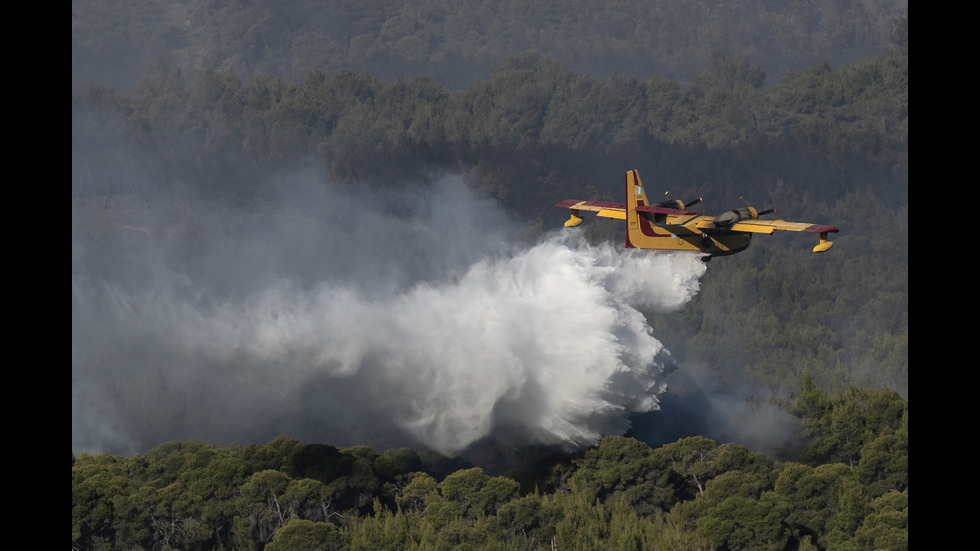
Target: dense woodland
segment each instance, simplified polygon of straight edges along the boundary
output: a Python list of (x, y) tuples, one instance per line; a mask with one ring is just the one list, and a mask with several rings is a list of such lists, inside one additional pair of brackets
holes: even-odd
[(660, 0), (639, 2), (595, 2), (588, 0), (536, 3), (516, 1), (420, 0), (393, 3), (382, 0), (290, 0), (281, 2), (190, 0), (169, 2), (110, 0), (72, 0), (72, 81), (93, 81), (128, 87), (147, 62), (160, 58), (188, 70), (231, 69), (247, 77), (260, 73), (298, 81), (310, 67), (333, 73), (340, 69), (362, 70), (387, 80), (403, 75), (427, 74), (449, 88), (465, 88), (473, 78), (485, 78), (492, 67), (514, 52), (537, 50), (558, 60), (575, 70), (604, 76), (614, 71), (646, 78), (654, 74), (685, 80), (718, 48), (750, 57), (780, 76), (786, 69), (822, 63), (846, 63), (890, 45), (894, 19), (907, 13), (907, 0), (815, 0), (791, 3), (775, 1), (729, 2), (718, 1), (682, 2)]
[[(667, 189), (678, 196), (704, 196), (711, 208), (731, 209), (742, 195), (763, 206), (775, 205), (786, 219), (831, 222), (843, 228), (832, 255), (815, 257), (795, 239), (765, 239), (732, 262), (716, 261), (700, 295), (686, 311), (654, 322), (675, 351), (734, 379), (750, 378), (775, 388), (792, 388), (805, 367), (827, 388), (885, 384), (907, 393), (907, 260), (908, 119), (907, 50), (898, 49), (837, 69), (824, 66), (788, 74), (779, 85), (763, 87), (764, 71), (744, 58), (717, 51), (689, 88), (658, 76), (646, 81), (614, 75), (600, 80), (565, 69), (560, 63), (534, 52), (515, 56), (464, 90), (448, 92), (424, 75), (384, 82), (364, 72), (311, 70), (300, 83), (264, 76), (241, 79), (230, 69), (185, 76), (180, 68), (157, 61), (131, 94), (107, 87), (81, 85), (73, 89), (73, 197), (128, 198), (149, 206), (184, 195), (204, 195), (216, 201), (268, 201), (290, 193), (276, 172), (299, 166), (316, 167), (332, 185), (417, 181), (443, 170), (464, 175), (476, 190), (490, 194), (539, 231), (560, 227), (562, 214), (551, 205), (568, 196), (621, 202), (622, 172), (636, 167), (649, 187)], [(618, 226), (600, 221), (589, 226), (596, 238), (618, 239)], [(127, 144), (106, 169), (103, 150), (114, 141)]]
[[(740, 256), (713, 260), (695, 299), (679, 312), (647, 315), (656, 335), (684, 365), (697, 366), (721, 387), (761, 387), (798, 420), (800, 450), (778, 458), (697, 435), (657, 447), (614, 435), (575, 455), (556, 454), (493, 476), (457, 458), (406, 449), (339, 448), (282, 437), (267, 444), (166, 443), (135, 457), (83, 454), (72, 458), (73, 549), (292, 549), (908, 549), (908, 7), (848, 2), (795, 4), (790, 12), (742, 13), (737, 6), (698, 4), (696, 23), (671, 55), (661, 26), (630, 23), (676, 21), (667, 16), (637, 18), (629, 10), (694, 10), (684, 3), (643, 3), (642, 7), (591, 6), (534, 15), (555, 22), (528, 33), (529, 14), (498, 8), (514, 18), (484, 18), (484, 28), (452, 17), (481, 18), (465, 1), (457, 16), (429, 2), (394, 9), (336, 1), (336, 24), (300, 1), (280, 4), (147, 3), (73, 2), (72, 201), (110, 211), (133, 206), (150, 211), (191, 198), (255, 209), (291, 193), (282, 171), (305, 167), (320, 175), (323, 186), (390, 186), (458, 173), (474, 191), (494, 197), (534, 236), (560, 226), (564, 215), (551, 205), (568, 197), (621, 202), (622, 173), (637, 168), (648, 188), (704, 198), (709, 212), (732, 208), (742, 195), (761, 207), (776, 206), (781, 219), (831, 223), (842, 228), (831, 253), (812, 256), (809, 243), (791, 236), (762, 237)], [(819, 62), (793, 68), (759, 63), (783, 51), (801, 60), (839, 41), (846, 50), (879, 50), (839, 66)], [(739, 29), (765, 29), (771, 43), (714, 44), (711, 39)], [(104, 227), (72, 236), (87, 243), (83, 254), (99, 256), (113, 242)], [(586, 227), (590, 240), (622, 240), (622, 229), (601, 219)], [(643, 57), (651, 60), (645, 77), (631, 70)], [(119, 72), (144, 68), (132, 83)], [(688, 78), (661, 76), (689, 70)], [(771, 83), (766, 69), (783, 75)], [(117, 52), (116, 63), (99, 65)]]
[(697, 435), (654, 449), (633, 438), (607, 436), (596, 447), (571, 455), (548, 455), (527, 470), (491, 476), (481, 469), (431, 452), (419, 453), (407, 448), (378, 451), (362, 446), (342, 449), (280, 437), (265, 445), (218, 446), (197, 442), (170, 442), (133, 457), (85, 454), (72, 460), (72, 549), (529, 549), (703, 550), (716, 549), (908, 549), (908, 402), (892, 391), (850, 390), (830, 395), (806, 380), (785, 405), (799, 420), (809, 442), (798, 461), (775, 461), (738, 443), (721, 444)]

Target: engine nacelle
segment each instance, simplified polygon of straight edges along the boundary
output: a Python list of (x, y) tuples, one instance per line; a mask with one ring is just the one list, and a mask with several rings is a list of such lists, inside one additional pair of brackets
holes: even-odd
[(713, 223), (715, 227), (729, 227), (742, 220), (751, 220), (758, 219), (759, 215), (758, 211), (753, 207), (742, 207), (726, 212), (715, 217)]

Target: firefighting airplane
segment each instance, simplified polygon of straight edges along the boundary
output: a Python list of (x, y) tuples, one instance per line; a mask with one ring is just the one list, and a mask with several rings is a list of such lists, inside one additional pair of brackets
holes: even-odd
[(570, 209), (571, 215), (564, 225), (572, 228), (582, 223), (581, 211), (594, 211), (596, 216), (627, 220), (626, 248), (696, 251), (707, 254), (702, 260), (707, 261), (716, 256), (731, 255), (745, 250), (749, 245), (753, 233), (773, 234), (777, 230), (819, 233), (819, 243), (813, 248), (813, 252), (825, 252), (833, 246), (827, 234), (839, 232), (838, 228), (833, 226), (772, 220), (759, 220), (759, 216), (772, 213), (774, 209), (760, 211), (750, 206), (735, 209), (716, 216), (699, 215), (687, 208), (701, 201), (700, 197), (687, 203), (673, 199), (650, 205), (636, 169), (626, 172), (626, 189), (627, 205), (592, 201), (568, 200), (559, 202), (556, 207)]

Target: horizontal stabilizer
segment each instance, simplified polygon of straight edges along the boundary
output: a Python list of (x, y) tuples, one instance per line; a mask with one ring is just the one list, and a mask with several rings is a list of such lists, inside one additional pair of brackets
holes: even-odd
[[(598, 216), (603, 216), (624, 219), (625, 214), (622, 216), (613, 213), (626, 212), (626, 204), (594, 201), (584, 201), (572, 199), (568, 199), (557, 203), (555, 207), (598, 212)], [(659, 214), (676, 215), (693, 215), (697, 213), (692, 211), (642, 205), (638, 205), (635, 211)]]

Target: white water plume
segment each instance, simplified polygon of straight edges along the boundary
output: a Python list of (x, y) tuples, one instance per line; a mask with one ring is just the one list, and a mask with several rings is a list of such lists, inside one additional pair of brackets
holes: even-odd
[[(508, 247), (504, 223), (494, 204), (472, 197), (457, 180), (397, 202), (400, 208), (363, 209), (364, 196), (347, 194), (318, 198), (343, 213), (348, 203), (361, 205), (358, 216), (347, 221), (290, 214), (257, 224), (234, 216), (234, 236), (210, 228), (198, 234), (206, 254), (185, 258), (186, 242), (141, 246), (141, 278), (121, 277), (134, 271), (124, 257), (106, 278), (85, 254), (86, 246), (73, 243), (72, 451), (135, 452), (169, 439), (201, 439), (225, 442), (267, 441), (279, 434), (337, 445), (364, 443), (391, 446), (413, 443), (445, 451), (457, 451), (482, 438), (495, 437), (514, 444), (535, 443), (575, 447), (593, 443), (603, 434), (625, 432), (629, 413), (657, 409), (666, 354), (637, 307), (665, 310), (680, 307), (697, 292), (704, 265), (694, 256), (586, 245), (576, 230), (558, 232), (528, 247)], [(309, 240), (296, 255), (280, 251), (298, 240)]]

